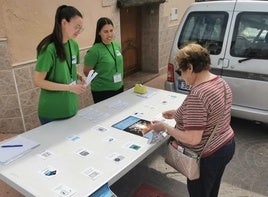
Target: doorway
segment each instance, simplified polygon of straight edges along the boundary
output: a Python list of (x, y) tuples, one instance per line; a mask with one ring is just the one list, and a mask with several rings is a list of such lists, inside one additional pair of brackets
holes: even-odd
[(124, 61), (124, 77), (126, 77), (141, 70), (141, 11), (140, 7), (128, 7), (124, 8), (120, 8), (120, 23), (121, 39), (122, 53)]

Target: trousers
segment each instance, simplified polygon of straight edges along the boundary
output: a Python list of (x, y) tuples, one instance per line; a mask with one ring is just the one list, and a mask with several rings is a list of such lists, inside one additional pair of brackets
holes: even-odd
[(187, 187), (189, 194), (190, 197), (217, 197), (218, 195), (219, 190), (222, 176), (224, 172), (226, 166), (231, 160), (234, 154), (235, 150), (235, 141), (233, 137), (230, 141), (210, 156), (203, 158), (200, 159), (200, 178), (196, 180), (191, 180), (187, 179)]
[(118, 94), (123, 92), (124, 88), (124, 86), (122, 86), (119, 90), (113, 91), (99, 91), (101, 92), (95, 91), (91, 91), (94, 103), (97, 103), (104, 100), (114, 96)]

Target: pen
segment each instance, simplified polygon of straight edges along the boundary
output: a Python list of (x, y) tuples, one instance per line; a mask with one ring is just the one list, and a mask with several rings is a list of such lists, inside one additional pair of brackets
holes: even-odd
[(24, 145), (18, 144), (16, 145), (2, 145), (1, 148), (7, 148), (18, 147), (22, 147)]

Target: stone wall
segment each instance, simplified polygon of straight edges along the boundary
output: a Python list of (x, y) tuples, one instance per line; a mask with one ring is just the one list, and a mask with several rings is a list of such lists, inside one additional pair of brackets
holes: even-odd
[(1, 37), (0, 42), (0, 107), (0, 131), (3, 132), (20, 132), (24, 131), (22, 116), (19, 99), (17, 94), (18, 90), (16, 84), (15, 78), (15, 74), (14, 70), (10, 67), (9, 60), (7, 44), (7, 39)]
[[(40, 89), (34, 85), (33, 78), (33, 74), (36, 62), (37, 61), (28, 62), (10, 67), (9, 64), (6, 45), (7, 39), (1, 39), (0, 42), (0, 104), (0, 133), (21, 133), (32, 129), (36, 127), (40, 126), (37, 113), (37, 109)], [(83, 108), (93, 103), (91, 95), (89, 90), (79, 96), (79, 109)], [(85, 52), (89, 49), (81, 49), (81, 59), (84, 59)], [(82, 72), (82, 63), (78, 68), (79, 71)]]
[[(3, 16), (3, 22), (0, 26), (0, 125), (0, 133), (21, 133), (32, 129), (40, 125), (37, 114), (37, 107), (40, 89), (35, 86), (33, 80), (33, 73), (36, 62), (35, 57), (35, 49), (36, 45), (51, 29), (51, 24), (47, 22), (53, 20), (56, 5), (58, 5), (62, 2), (56, 1), (51, 4), (44, 3), (40, 8), (40, 3), (28, 1), (28, 4), (21, 7), (17, 7), (22, 3), (18, 0), (5, 1), (1, 8), (0, 16)], [(141, 59), (142, 67), (142, 71), (157, 73), (162, 73), (166, 72), (167, 65), (169, 54), (180, 17), (185, 9), (192, 1), (182, 2), (178, 5), (177, 0), (171, 0), (161, 4), (150, 4), (142, 6), (142, 24), (141, 28), (142, 36), (142, 55)], [(78, 43), (80, 47), (85, 47), (80, 49), (82, 61), (86, 52), (93, 42), (95, 34), (95, 23), (100, 16), (106, 15), (112, 19), (114, 23), (116, 32), (115, 39), (121, 41), (120, 26), (120, 11), (116, 6), (116, 0), (102, 0), (102, 4), (97, 4), (98, 0), (93, 0), (89, 2), (66, 1), (81, 9), (84, 14), (85, 24), (85, 31), (79, 37)], [(90, 90), (79, 96), (79, 109), (83, 108), (93, 103)], [(178, 8), (179, 20), (171, 21), (169, 17), (171, 8)], [(35, 14), (39, 17), (29, 17), (27, 11), (30, 9), (36, 10), (30, 14)], [(25, 43), (25, 41), (30, 45), (26, 47), (19, 42)], [(82, 74), (82, 64), (77, 68)], [(43, 6), (49, 10), (49, 13), (44, 12)], [(91, 5), (99, 5), (95, 8)], [(53, 7), (53, 12), (50, 8)], [(84, 6), (90, 4), (91, 6)]]
[(178, 26), (177, 25), (173, 26), (169, 26), (169, 16), (163, 15), (164, 9), (163, 11), (164, 4), (151, 4), (153, 5), (144, 6), (142, 9), (142, 19), (143, 17), (142, 24), (142, 71), (146, 71), (150, 72), (161, 73), (166, 72), (167, 68), (167, 64), (169, 56), (170, 50), (172, 46), (176, 31)]
[(169, 16), (165, 16), (162, 14), (163, 10), (163, 5), (160, 5), (160, 9), (159, 10), (160, 16), (159, 25), (158, 31), (159, 37), (158, 42), (159, 40), (158, 52), (159, 56), (158, 63), (158, 72), (162, 74), (163, 73), (167, 71), (167, 65), (171, 48), (172, 47), (176, 32), (178, 27), (177, 25), (173, 26), (169, 26)]

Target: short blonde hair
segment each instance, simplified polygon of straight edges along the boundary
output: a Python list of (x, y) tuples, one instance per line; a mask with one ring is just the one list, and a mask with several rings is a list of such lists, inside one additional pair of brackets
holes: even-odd
[(184, 71), (188, 69), (188, 64), (192, 64), (193, 68), (193, 72), (198, 73), (204, 70), (209, 70), (210, 68), (211, 62), (208, 50), (200, 45), (195, 43), (192, 43), (188, 44), (179, 50), (175, 57), (175, 61), (177, 65), (179, 70), (183, 70)]

